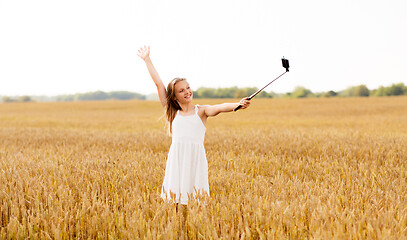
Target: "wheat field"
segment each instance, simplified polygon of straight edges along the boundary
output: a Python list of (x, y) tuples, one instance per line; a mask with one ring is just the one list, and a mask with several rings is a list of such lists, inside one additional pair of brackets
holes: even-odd
[[(225, 113), (208, 120), (205, 144), (209, 167), (210, 198), (203, 196), (199, 200), (192, 200), (185, 211), (176, 210), (175, 204), (164, 202), (159, 196), (164, 175), (166, 158), (172, 140), (166, 132), (160, 103), (151, 101), (126, 101), (47, 103), (18, 103), (0, 104), (0, 194), (1, 222), (0, 239), (279, 239), (407, 239), (407, 96), (381, 98), (277, 99), (253, 99), (251, 108), (233, 113)], [(200, 104), (212, 104), (237, 100), (199, 100), (193, 102)]]

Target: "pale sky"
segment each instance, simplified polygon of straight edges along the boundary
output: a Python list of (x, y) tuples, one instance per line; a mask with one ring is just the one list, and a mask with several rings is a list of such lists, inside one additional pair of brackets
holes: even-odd
[(366, 84), (370, 89), (402, 82), (407, 85), (407, 1), (403, 0), (336, 0), (288, 0), (282, 1), (260, 0), (208, 0), (204, 1), (184, 0), (148, 0), (142, 1), (114, 0), (0, 0), (0, 95), (52, 95), (101, 90), (106, 91), (124, 90), (147, 94), (155, 92), (155, 87), (142, 60), (137, 55), (137, 49), (144, 45), (151, 45), (151, 57), (165, 85), (174, 77), (186, 77), (194, 90), (201, 86), (212, 87), (261, 87), (285, 71), (280, 59), (284, 56), (290, 60), (291, 71), (265, 89), (280, 93), (291, 91), (297, 86), (303, 86), (315, 92), (332, 90), (339, 91), (351, 86)]

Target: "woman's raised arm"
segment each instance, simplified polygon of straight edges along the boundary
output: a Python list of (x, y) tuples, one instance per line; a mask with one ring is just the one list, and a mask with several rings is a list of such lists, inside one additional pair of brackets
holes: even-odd
[(165, 86), (162, 81), (150, 58), (149, 53), (150, 55), (150, 47), (148, 46), (149, 47), (144, 46), (144, 48), (140, 48), (137, 55), (145, 61), (146, 65), (151, 77), (153, 80), (157, 88), (159, 99), (161, 103), (161, 104), (164, 108), (166, 105), (166, 90)]

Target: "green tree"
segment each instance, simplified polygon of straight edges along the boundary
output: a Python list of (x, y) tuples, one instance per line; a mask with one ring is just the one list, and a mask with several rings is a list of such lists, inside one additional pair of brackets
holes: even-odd
[(239, 99), (247, 96), (247, 92), (243, 89), (238, 89), (235, 93), (234, 98), (239, 98)]
[(355, 93), (354, 91), (354, 96), (359, 96), (368, 97), (370, 93), (369, 89), (365, 86), (367, 85), (360, 85), (358, 86), (354, 89)]
[(202, 87), (200, 88), (196, 91), (197, 95), (196, 97), (199, 98), (214, 98), (215, 94), (215, 89), (213, 88), (208, 88)]
[(214, 95), (217, 98), (233, 98), (235, 94), (238, 89), (237, 87), (231, 87), (229, 88), (219, 88), (215, 90)]
[(337, 92), (336, 92), (332, 90), (331, 90), (327, 92), (326, 92), (321, 95), (323, 97), (334, 97), (338, 95)]
[(247, 97), (251, 95), (257, 91), (258, 89), (255, 87), (247, 87), (245, 88), (241, 88), (237, 90), (234, 97), (237, 98), (242, 98)]
[(355, 88), (357, 87), (351, 86), (353, 87), (349, 87), (342, 91), (341, 95), (345, 97), (351, 97), (356, 95), (354, 95), (355, 93)]
[(370, 91), (369, 90), (366, 86), (367, 85), (360, 85), (358, 86), (353, 86), (346, 89), (344, 91), (342, 95), (346, 97), (366, 96), (368, 96), (370, 95)]
[(371, 94), (373, 96), (387, 96), (385, 95), (386, 93), (386, 88), (382, 86), (377, 89), (372, 91)]
[(385, 95), (388, 96), (403, 95), (405, 87), (403, 83), (399, 83), (397, 84), (393, 84), (389, 87), (385, 88)]
[(260, 92), (256, 97), (259, 98), (271, 98), (272, 96), (268, 93), (265, 91)]
[(307, 89), (304, 87), (298, 86), (300, 87), (296, 87), (292, 93), (291, 96), (295, 98), (303, 98), (312, 96), (312, 94), (311, 90)]

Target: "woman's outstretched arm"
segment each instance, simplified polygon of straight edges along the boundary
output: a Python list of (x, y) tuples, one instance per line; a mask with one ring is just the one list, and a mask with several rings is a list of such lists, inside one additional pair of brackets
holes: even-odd
[(247, 96), (246, 98), (241, 99), (241, 101), (236, 103), (226, 103), (209, 106), (205, 107), (205, 115), (208, 117), (212, 117), (218, 115), (219, 113), (226, 112), (230, 112), (234, 110), (237, 106), (242, 105), (242, 109), (248, 108), (250, 104), (250, 100), (247, 100)]
[(148, 46), (149, 47), (144, 46), (144, 48), (140, 48), (137, 55), (145, 61), (146, 65), (151, 77), (153, 80), (157, 88), (159, 99), (163, 107), (166, 105), (166, 90), (164, 85), (160, 77), (151, 60), (149, 56), (150, 52), (150, 47)]

